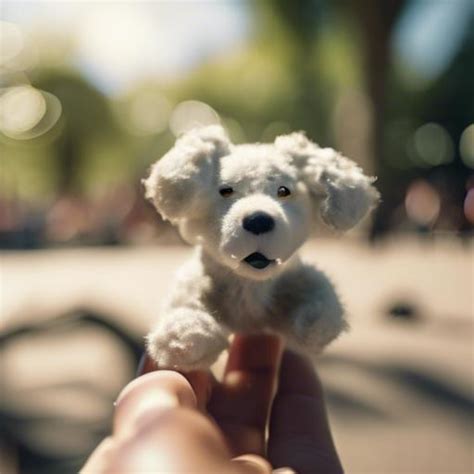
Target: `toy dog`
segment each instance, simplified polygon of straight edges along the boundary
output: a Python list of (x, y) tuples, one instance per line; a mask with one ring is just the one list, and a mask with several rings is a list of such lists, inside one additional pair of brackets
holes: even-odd
[(284, 336), (289, 345), (311, 356), (317, 354), (347, 326), (342, 306), (331, 283), (323, 273), (302, 262), (296, 253), (321, 220), (330, 227), (342, 231), (352, 228), (378, 203), (379, 195), (372, 185), (374, 179), (366, 176), (356, 164), (330, 148), (322, 148), (308, 140), (302, 132), (277, 137), (274, 143), (233, 145), (221, 126), (211, 126), (190, 131), (178, 139), (174, 147), (152, 166), (150, 175), (144, 182), (146, 194), (161, 215), (175, 225), (184, 239), (196, 246), (194, 256), (178, 272), (174, 288), (163, 305), (152, 330), (147, 337), (147, 352), (160, 368), (171, 368), (184, 371), (208, 368), (228, 345), (229, 334), (236, 332), (274, 332)]

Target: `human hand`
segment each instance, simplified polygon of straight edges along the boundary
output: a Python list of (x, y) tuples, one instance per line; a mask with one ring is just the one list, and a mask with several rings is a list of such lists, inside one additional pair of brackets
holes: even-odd
[(173, 371), (157, 370), (148, 360), (143, 371), (147, 373), (127, 385), (118, 397), (114, 416), (113, 433), (99, 445), (83, 468), (83, 472), (105, 473), (112, 472), (220, 473), (224, 474), (271, 473), (272, 469), (285, 468), (277, 472), (318, 473), (341, 473), (342, 469), (331, 436), (327, 420), (321, 384), (310, 363), (297, 354), (287, 351), (281, 355), (282, 348), (279, 338), (267, 335), (234, 337), (222, 382), (217, 382), (209, 372), (194, 372), (183, 375)]

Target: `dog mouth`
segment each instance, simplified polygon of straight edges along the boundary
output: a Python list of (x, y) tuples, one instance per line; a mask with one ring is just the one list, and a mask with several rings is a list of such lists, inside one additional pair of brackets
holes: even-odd
[(275, 260), (273, 260), (269, 259), (262, 254), (258, 252), (254, 252), (246, 257), (246, 258), (242, 260), (254, 268), (260, 270), (265, 268), (271, 264), (275, 262)]

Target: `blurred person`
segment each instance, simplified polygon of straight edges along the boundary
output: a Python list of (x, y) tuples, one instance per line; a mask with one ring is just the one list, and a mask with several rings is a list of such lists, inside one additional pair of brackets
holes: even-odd
[(235, 336), (231, 347), (222, 383), (217, 382), (209, 372), (190, 372), (184, 376), (177, 372), (166, 370), (155, 371), (150, 360), (145, 365), (145, 374), (133, 381), (123, 389), (116, 402), (112, 434), (101, 443), (88, 460), (82, 472), (99, 472), (236, 473), (270, 473), (274, 469), (281, 473), (341, 473), (342, 469), (329, 429), (321, 385), (310, 363), (302, 357), (289, 351), (282, 352), (282, 346), (278, 337), (266, 335)]

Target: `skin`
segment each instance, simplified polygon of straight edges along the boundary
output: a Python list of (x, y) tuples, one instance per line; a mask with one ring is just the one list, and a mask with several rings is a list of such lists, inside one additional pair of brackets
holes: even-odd
[(309, 361), (288, 350), (282, 352), (282, 343), (277, 337), (268, 335), (235, 336), (233, 341), (222, 381), (218, 383), (209, 372), (193, 372), (185, 374), (166, 370), (158, 370), (149, 359), (144, 363), (143, 374), (125, 387), (116, 401), (112, 434), (99, 445), (82, 469), (83, 473), (114, 473), (149, 472), (184, 473), (262, 474), (271, 472), (309, 474), (343, 472), (329, 429), (321, 384)]

